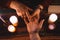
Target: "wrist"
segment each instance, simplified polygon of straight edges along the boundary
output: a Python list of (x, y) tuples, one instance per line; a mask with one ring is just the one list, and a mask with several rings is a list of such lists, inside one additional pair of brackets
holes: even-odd
[(38, 34), (39, 35), (38, 31), (37, 33), (29, 33), (29, 36), (36, 35)]
[(30, 40), (41, 40), (41, 39), (38, 32), (36, 33), (29, 34), (30, 38)]
[(29, 32), (29, 34), (35, 34), (39, 32), (37, 31), (32, 31), (34, 32)]

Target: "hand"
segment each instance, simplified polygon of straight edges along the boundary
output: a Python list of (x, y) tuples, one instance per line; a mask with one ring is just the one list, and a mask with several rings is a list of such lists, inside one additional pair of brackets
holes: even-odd
[(14, 9), (15, 10), (16, 10), (17, 15), (20, 16), (24, 15), (27, 11), (28, 13), (28, 10), (32, 11), (32, 9), (23, 4), (16, 1), (11, 1), (10, 6), (10, 8)]
[[(27, 26), (27, 29), (29, 33), (32, 32), (39, 30), (42, 28), (42, 23), (43, 25), (44, 20), (40, 21), (40, 23), (38, 23), (38, 21), (40, 17), (39, 15), (41, 10), (39, 9), (38, 9), (34, 12), (33, 16), (30, 15), (28, 10), (33, 10), (24, 5), (15, 1), (12, 1), (10, 5), (10, 8), (15, 9), (17, 13), (17, 15), (22, 17), (24, 20)], [(27, 17), (28, 19), (29, 22), (26, 21)]]
[(29, 33), (39, 32), (41, 30), (44, 20), (41, 20), (40, 23), (33, 21), (29, 22), (27, 25), (27, 29)]
[(36, 9), (33, 15), (33, 16), (28, 13), (27, 12), (25, 16), (28, 18), (28, 22), (29, 21), (28, 23), (24, 17), (25, 24), (26, 22), (28, 32), (31, 33), (35, 32), (39, 32), (42, 27), (44, 20), (44, 19), (39, 22), (38, 21), (40, 17), (40, 15), (39, 15), (41, 11), (40, 9)]

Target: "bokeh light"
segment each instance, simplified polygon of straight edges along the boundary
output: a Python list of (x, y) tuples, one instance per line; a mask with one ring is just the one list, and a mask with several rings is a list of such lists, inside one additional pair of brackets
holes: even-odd
[(16, 29), (13, 25), (9, 25), (8, 27), (8, 31), (11, 32), (15, 32), (16, 30)]
[(11, 16), (9, 20), (10, 20), (11, 23), (15, 26), (19, 25), (18, 24), (18, 20), (16, 16)]
[(54, 30), (55, 28), (54, 24), (50, 24), (48, 28), (51, 30)]
[(50, 23), (51, 22), (55, 22), (58, 18), (59, 17), (55, 14), (51, 14), (49, 18)]

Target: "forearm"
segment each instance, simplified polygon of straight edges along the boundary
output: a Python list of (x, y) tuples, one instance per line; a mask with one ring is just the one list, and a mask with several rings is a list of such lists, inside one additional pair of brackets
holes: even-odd
[(41, 40), (41, 39), (38, 33), (31, 33), (33, 34), (29, 34), (30, 38), (30, 40)]
[(11, 1), (10, 5), (8, 6), (11, 8), (16, 10), (19, 9), (23, 9), (21, 8), (25, 9), (32, 10), (32, 9), (22, 3), (21, 3), (17, 1)]
[[(22, 16), (23, 12), (24, 14), (25, 9), (24, 11), (25, 7), (25, 5), (16, 1), (11, 1), (10, 6), (10, 8), (14, 9), (14, 11), (15, 9), (18, 16)], [(21, 13), (22, 13), (22, 14), (21, 14)]]
[(18, 10), (16, 9), (20, 8), (20, 4), (19, 3), (15, 1), (11, 1), (10, 5), (8, 6), (11, 8), (15, 10)]

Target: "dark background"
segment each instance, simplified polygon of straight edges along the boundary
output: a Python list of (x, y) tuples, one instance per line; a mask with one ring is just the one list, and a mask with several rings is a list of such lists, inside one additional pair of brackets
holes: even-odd
[[(7, 7), (6, 9), (0, 9), (0, 14), (2, 14), (2, 17), (9, 22), (8, 19), (10, 19), (8, 18), (9, 17), (9, 15), (11, 16), (12, 14), (11, 13), (13, 13), (13, 15), (16, 15), (18, 17), (20, 23), (18, 28), (21, 28), (21, 27), (26, 29), (26, 27), (22, 27), (27, 25), (25, 25), (22, 19), (16, 15), (15, 10), (9, 9)], [(6, 27), (2, 27), (2, 26), (5, 26), (4, 23), (0, 20), (0, 36), (2, 36), (3, 35), (3, 36), (9, 36), (10, 35), (11, 36), (11, 35), (21, 35), (21, 34), (25, 34), (28, 33), (27, 30), (26, 31), (25, 30), (21, 32), (11, 33), (7, 31), (7, 28)], [(53, 35), (54, 34), (54, 35), (60, 35), (60, 27), (59, 26), (60, 26), (60, 21), (59, 21), (60, 19), (59, 20), (57, 20), (57, 22), (55, 23), (58, 26), (57, 29), (53, 31), (49, 31), (47, 27), (48, 27), (47, 19), (46, 22), (45, 22), (46, 24), (44, 26), (46, 26), (46, 27), (44, 27), (44, 30), (41, 32), (41, 35), (42, 35), (44, 36), (47, 35), (47, 34), (50, 35), (50, 32)], [(44, 0), (17, 0), (19, 2), (23, 3), (24, 4), (33, 9), (35, 9), (37, 7), (38, 4), (41, 4)], [(50, 5), (60, 5), (60, 0), (54, 0)], [(60, 18), (60, 15), (59, 18)], [(14, 13), (15, 13), (15, 14)], [(11, 15), (10, 14), (11, 14)], [(48, 30), (48, 31), (47, 31)], [(4, 34), (4, 35), (3, 34)]]

